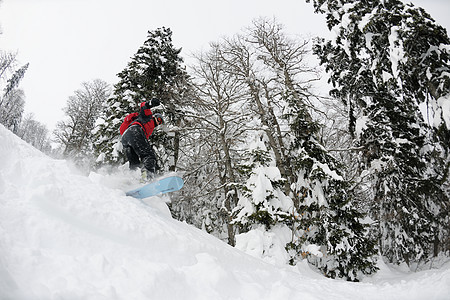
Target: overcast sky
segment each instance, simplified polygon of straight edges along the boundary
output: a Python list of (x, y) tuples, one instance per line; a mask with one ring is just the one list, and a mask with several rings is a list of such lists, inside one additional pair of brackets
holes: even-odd
[[(224, 0), (220, 1), (208, 0), (86, 0), (0, 0), (0, 24), (2, 31), (0, 38), (0, 50), (17, 51), (20, 64), (31, 63), (20, 86), (25, 92), (26, 100), (25, 113), (33, 113), (36, 120), (46, 124), (50, 131), (54, 129), (56, 122), (64, 118), (63, 108), (69, 96), (73, 95), (74, 91), (81, 88), (81, 83), (99, 78), (111, 84), (118, 82), (116, 75), (125, 68), (131, 57), (146, 40), (147, 32), (163, 26), (172, 29), (174, 46), (183, 49), (181, 54), (188, 63), (191, 54), (208, 48), (210, 42), (218, 41), (221, 36), (232, 36), (251, 24), (252, 20), (261, 16), (275, 18), (284, 25), (286, 33), (296, 35), (314, 34), (329, 37), (323, 15), (314, 15), (312, 5), (302, 0)], [(417, 6), (424, 7), (434, 19), (449, 31), (450, 0), (410, 0)]]

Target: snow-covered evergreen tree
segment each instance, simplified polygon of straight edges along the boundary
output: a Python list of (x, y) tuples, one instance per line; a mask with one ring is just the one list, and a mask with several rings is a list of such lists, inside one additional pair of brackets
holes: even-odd
[[(285, 257), (285, 261), (279, 263), (288, 263), (289, 259), (289, 255), (285, 249), (287, 243), (291, 242), (292, 234), (290, 226), (291, 216), (295, 210), (292, 199), (284, 193), (284, 184), (286, 180), (281, 177), (281, 173), (276, 164), (274, 154), (266, 145), (268, 142), (264, 132), (255, 136), (255, 140), (249, 144), (245, 155), (244, 163), (240, 168), (243, 175), (247, 180), (240, 189), (239, 201), (234, 211), (234, 215), (233, 222), (239, 226), (239, 234), (236, 238), (237, 242), (236, 247), (246, 252), (263, 259), (270, 260), (277, 256)], [(249, 243), (249, 239), (254, 239), (258, 236), (256, 240)], [(254, 246), (259, 243), (257, 247)]]
[(445, 30), (435, 22), (425, 11), (403, 3), (398, 0), (375, 1), (313, 0), (315, 10), (326, 14), (329, 29), (339, 33), (334, 41), (321, 41), (314, 50), (330, 74), (330, 80), (334, 87), (330, 94), (343, 101), (348, 106), (350, 131), (354, 134), (356, 146), (363, 148), (358, 159), (365, 176), (371, 176), (373, 192), (370, 205), (372, 215), (378, 222), (379, 245), (381, 252), (391, 261), (409, 263), (423, 261), (449, 248), (444, 238), (449, 235), (449, 195), (442, 188), (448, 178), (449, 164), (449, 69), (449, 40)]
[(286, 219), (293, 209), (293, 201), (283, 193), (284, 180), (279, 170), (276, 165), (273, 153), (266, 147), (267, 139), (263, 133), (255, 137), (255, 141), (250, 143), (247, 147), (244, 162), (245, 162), (240, 168), (242, 173), (247, 180), (242, 188), (242, 195), (240, 195), (238, 204), (235, 210), (235, 215), (234, 222), (240, 225), (242, 231), (247, 231), (251, 229), (254, 224), (263, 225), (268, 229), (272, 226)]
[(302, 256), (322, 270), (326, 276), (334, 278), (344, 278), (348, 280), (359, 280), (363, 274), (372, 274), (376, 269), (374, 259), (375, 252), (374, 243), (368, 235), (367, 225), (364, 224), (362, 219), (364, 215), (356, 209), (352, 202), (350, 184), (341, 175), (342, 166), (331, 156), (315, 138), (319, 129), (318, 124), (310, 119), (308, 111), (294, 98), (289, 101), (289, 109), (285, 117), (289, 119), (292, 135), (291, 151), (293, 168), (297, 179), (292, 185), (297, 214), (293, 216), (294, 220), (296, 239), (293, 239), (289, 247), (295, 251), (297, 257), (293, 257), (293, 261)]
[(3, 95), (0, 99), (0, 123), (13, 132), (17, 133), (24, 110), (25, 104), (25, 95), (23, 89), (13, 89), (8, 93)]
[[(180, 107), (182, 103), (187, 83), (187, 75), (182, 64), (183, 60), (180, 55), (181, 49), (176, 49), (172, 43), (172, 33), (170, 29), (162, 27), (148, 33), (147, 39), (132, 58), (125, 69), (117, 75), (120, 79), (114, 87), (113, 95), (108, 101), (108, 108), (103, 117), (104, 121), (97, 134), (97, 151), (102, 162), (119, 162), (121, 158), (121, 147), (119, 131), (119, 126), (127, 114), (138, 111), (140, 102), (150, 100), (155, 97), (160, 99), (165, 117), (165, 124), (178, 125), (183, 116)], [(160, 153), (162, 162), (170, 162), (159, 167), (174, 170), (178, 159), (180, 133), (176, 130), (169, 134), (160, 130), (153, 134), (152, 139), (156, 146), (165, 145)]]
[(0, 94), (0, 123), (15, 133), (17, 133), (24, 109), (25, 102), (24, 91), (18, 88), (20, 82), (24, 76), (27, 70), (29, 65), (28, 63), (16, 70), (16, 54), (8, 53), (0, 50), (0, 88), (2, 88), (2, 92)]

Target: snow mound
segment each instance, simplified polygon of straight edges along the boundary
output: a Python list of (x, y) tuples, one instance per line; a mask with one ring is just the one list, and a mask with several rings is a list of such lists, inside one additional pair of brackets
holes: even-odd
[(244, 253), (189, 225), (172, 219), (164, 203), (167, 199), (154, 197), (144, 202), (125, 196), (126, 180), (110, 178), (102, 174), (81, 175), (67, 161), (51, 159), (24, 142), (0, 125), (0, 299), (197, 299), (417, 299), (444, 299), (450, 295), (450, 266), (437, 270), (397, 276), (391, 282), (389, 276), (374, 277), (371, 282), (353, 283), (327, 279), (312, 271), (306, 263), (295, 267), (276, 267)]

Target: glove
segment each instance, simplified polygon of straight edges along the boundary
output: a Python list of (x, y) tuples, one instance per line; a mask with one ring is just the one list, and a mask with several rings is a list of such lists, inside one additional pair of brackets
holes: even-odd
[(145, 109), (149, 109), (160, 105), (160, 100), (156, 98), (154, 98), (150, 101), (145, 102)]
[(151, 106), (149, 107), (155, 107), (160, 105), (160, 100), (156, 98), (152, 98), (151, 102)]

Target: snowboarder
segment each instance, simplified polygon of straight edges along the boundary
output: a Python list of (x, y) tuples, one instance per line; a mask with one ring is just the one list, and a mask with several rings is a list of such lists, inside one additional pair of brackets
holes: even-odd
[(148, 140), (152, 134), (155, 127), (163, 124), (163, 119), (161, 114), (157, 113), (153, 114), (151, 108), (159, 106), (160, 102), (158, 98), (154, 98), (150, 101), (145, 101), (140, 104), (140, 111), (127, 115), (120, 127), (120, 133), (122, 136), (122, 142), (125, 154), (129, 163), (129, 167), (133, 170), (139, 167), (142, 162), (143, 168), (143, 177), (147, 176), (147, 179), (151, 179), (154, 175), (158, 168), (156, 156), (152, 146)]

